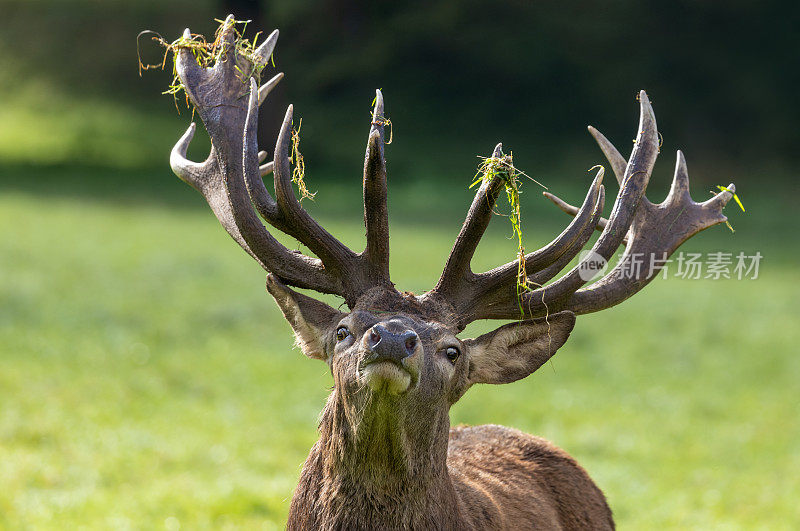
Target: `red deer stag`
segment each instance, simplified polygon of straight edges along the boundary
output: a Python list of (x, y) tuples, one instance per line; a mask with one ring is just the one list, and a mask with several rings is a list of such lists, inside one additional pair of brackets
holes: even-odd
[[(328, 363), (335, 385), (321, 416), (318, 439), (305, 462), (288, 517), (289, 529), (443, 529), (528, 528), (613, 529), (612, 514), (600, 489), (570, 455), (544, 440), (503, 426), (450, 427), (449, 409), (474, 383), (509, 383), (528, 376), (545, 363), (567, 339), (575, 323), (575, 315), (598, 311), (622, 302), (652, 280), (659, 268), (646, 268), (645, 276), (622, 275), (622, 269), (629, 256), (666, 258), (686, 240), (703, 229), (727, 220), (721, 211), (732, 195), (727, 190), (700, 204), (691, 200), (684, 156), (678, 151), (673, 184), (665, 202), (654, 205), (643, 196), (660, 146), (655, 118), (646, 93), (639, 93), (640, 123), (631, 156), (627, 161), (601, 133), (590, 128), (621, 185), (608, 219), (601, 218), (604, 202), (601, 169), (578, 209), (551, 197), (575, 219), (544, 248), (523, 256), (530, 286), (545, 286), (518, 293), (518, 264), (515, 260), (483, 273), (474, 273), (469, 265), (504, 184), (500, 174), (480, 186), (436, 287), (421, 295), (398, 291), (390, 280), (383, 98), (378, 90), (364, 164), (363, 187), (366, 246), (359, 254), (345, 246), (305, 212), (293, 191), (289, 155), (293, 107), (288, 107), (271, 162), (261, 165), (266, 155), (258, 152), (256, 136), (258, 108), (283, 74), (258, 87), (253, 62), (267, 63), (277, 40), (277, 30), (248, 59), (236, 50), (233, 18), (229, 16), (222, 27), (220, 51), (214, 67), (202, 68), (189, 49), (176, 49), (176, 67), (185, 90), (212, 138), (212, 150), (204, 163), (190, 162), (185, 155), (196, 128), (193, 123), (171, 152), (170, 164), (174, 172), (203, 195), (228, 234), (268, 272), (267, 288), (290, 324), (304, 355)], [(622, 244), (626, 246), (620, 264), (587, 288), (579, 265), (550, 282), (583, 248), (596, 228), (603, 232), (590, 250), (608, 261)], [(518, 320), (472, 340), (457, 337), (467, 324), (478, 319)], [(292, 289), (288, 285), (341, 296), (351, 310), (345, 313)], [(316, 258), (288, 249), (269, 233), (259, 218), (305, 245)], [(262, 178), (271, 172), (274, 178), (274, 197), (267, 191)]]

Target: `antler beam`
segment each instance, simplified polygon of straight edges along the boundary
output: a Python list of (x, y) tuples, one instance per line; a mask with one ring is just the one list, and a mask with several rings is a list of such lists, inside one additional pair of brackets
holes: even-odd
[[(668, 256), (687, 239), (706, 228), (726, 220), (721, 211), (733, 194), (725, 190), (703, 204), (692, 201), (688, 191), (688, 176), (683, 155), (679, 152), (673, 184), (667, 199), (659, 205), (652, 204), (644, 195), (659, 149), (659, 140), (654, 113), (646, 93), (641, 91), (638, 98), (640, 103), (640, 122), (636, 141), (630, 158), (626, 160), (603, 135), (593, 128), (589, 128), (608, 160), (621, 187), (608, 220), (601, 217), (604, 193), (601, 183), (603, 172), (599, 171), (581, 207), (577, 208), (548, 193), (544, 194), (561, 209), (576, 217), (562, 234), (545, 247), (525, 256), (527, 283), (522, 293), (518, 293), (517, 278), (518, 264), (515, 260), (488, 272), (472, 274), (467, 261), (462, 260), (460, 266), (450, 266), (456, 254), (470, 260), (488, 220), (478, 226), (475, 220), (477, 212), (490, 213), (498, 193), (492, 194), (492, 183), (485, 183), (477, 194), (441, 279), (427, 297), (441, 296), (453, 305), (463, 327), (473, 320), (491, 318), (513, 319), (539, 317), (555, 311), (567, 309), (579, 313), (588, 313), (613, 306), (640, 290), (656, 275)], [(603, 278), (585, 289), (580, 289), (587, 281), (585, 273), (587, 261), (599, 257), (608, 262), (622, 243), (627, 247), (618, 265)], [(586, 257), (556, 281), (545, 285), (581, 251), (595, 229), (603, 232)], [(629, 275), (632, 259), (645, 260), (645, 274)], [(471, 238), (467, 246), (460, 242), (465, 235)], [(727, 189), (735, 190), (732, 184)]]
[[(219, 55), (211, 68), (201, 67), (188, 47), (176, 50), (176, 70), (189, 98), (203, 121), (212, 139), (211, 152), (204, 163), (195, 163), (187, 159), (187, 150), (196, 128), (194, 122), (174, 147), (170, 159), (171, 166), (176, 175), (203, 194), (217, 218), (230, 235), (265, 269), (275, 274), (287, 284), (326, 293), (341, 295), (350, 306), (366, 291), (375, 286), (391, 287), (389, 276), (385, 162), (383, 152), (383, 100), (379, 90), (368, 144), (364, 178), (365, 218), (368, 236), (366, 251), (357, 255), (317, 223), (302, 207), (293, 190), (289, 156), (293, 108), (288, 108), (275, 146), (274, 161), (261, 165), (267, 153), (258, 151), (257, 140), (258, 107), (282, 78), (280, 73), (259, 88), (255, 72), (267, 63), (277, 41), (278, 31), (274, 31), (249, 59), (237, 52), (234, 16), (228, 15), (221, 30)], [(275, 239), (258, 218), (256, 211), (271, 226), (295, 238), (310, 249), (318, 258), (290, 250)], [(269, 195), (262, 178), (273, 172), (275, 196)], [(186, 28), (183, 36), (191, 40), (191, 32)]]

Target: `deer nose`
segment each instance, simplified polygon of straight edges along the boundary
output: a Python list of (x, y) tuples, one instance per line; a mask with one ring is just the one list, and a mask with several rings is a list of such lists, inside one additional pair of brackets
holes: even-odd
[(403, 359), (410, 356), (414, 353), (419, 342), (419, 337), (415, 331), (407, 330), (398, 333), (392, 332), (382, 325), (378, 324), (373, 326), (369, 331), (367, 337), (367, 348), (371, 353), (369, 362), (388, 361), (393, 361), (397, 363), (401, 363)]

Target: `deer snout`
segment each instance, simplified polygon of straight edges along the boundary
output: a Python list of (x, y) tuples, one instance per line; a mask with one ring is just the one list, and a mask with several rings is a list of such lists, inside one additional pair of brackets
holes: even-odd
[(401, 365), (404, 359), (414, 354), (419, 343), (419, 336), (412, 330), (407, 330), (396, 332), (391, 331), (380, 323), (372, 327), (366, 334), (366, 347), (369, 354), (366, 359), (367, 363), (371, 363), (383, 361), (391, 361)]

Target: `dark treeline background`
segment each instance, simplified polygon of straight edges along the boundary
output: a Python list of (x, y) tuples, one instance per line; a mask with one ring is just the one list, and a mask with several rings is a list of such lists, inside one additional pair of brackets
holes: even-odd
[[(92, 144), (107, 135), (130, 135), (138, 141), (137, 154), (127, 158), (138, 164), (158, 166), (182, 127), (169, 121), (177, 115), (170, 97), (158, 95), (170, 81), (168, 72), (137, 73), (136, 34), (150, 28), (172, 41), (186, 27), (209, 36), (227, 12), (254, 19), (247, 31), (281, 29), (274, 62), (288, 76), (264, 113), (262, 137), (266, 145), (288, 102), (296, 103), (296, 116), (303, 117), (303, 147), (313, 171), (352, 165), (362, 156), (374, 88), (382, 87), (396, 132), (391, 164), (396, 172), (412, 176), (419, 164), (447, 175), (474, 170), (475, 155), (488, 153), (495, 142), (502, 139), (524, 169), (565, 168), (575, 171), (600, 161), (585, 126), (596, 125), (625, 152), (636, 131), (636, 90), (646, 88), (654, 104), (668, 157), (679, 147), (685, 150), (694, 179), (705, 180), (698, 173), (712, 172), (709, 183), (735, 177), (738, 184), (779, 177), (797, 164), (799, 114), (795, 96), (798, 79), (798, 3), (785, 1), (647, 1), (625, 0), (554, 2), (455, 0), (384, 2), (351, 0), (199, 1), (7, 1), (2, 3), (1, 64), (0, 88), (7, 94), (26, 91), (34, 79), (46, 84), (68, 105), (85, 97), (124, 108), (137, 119), (109, 134), (100, 123), (86, 126), (74, 148), (53, 161), (114, 164), (113, 156)], [(157, 62), (162, 50), (146, 38), (140, 40), (144, 61)], [(175, 121), (189, 121), (186, 111)]]

